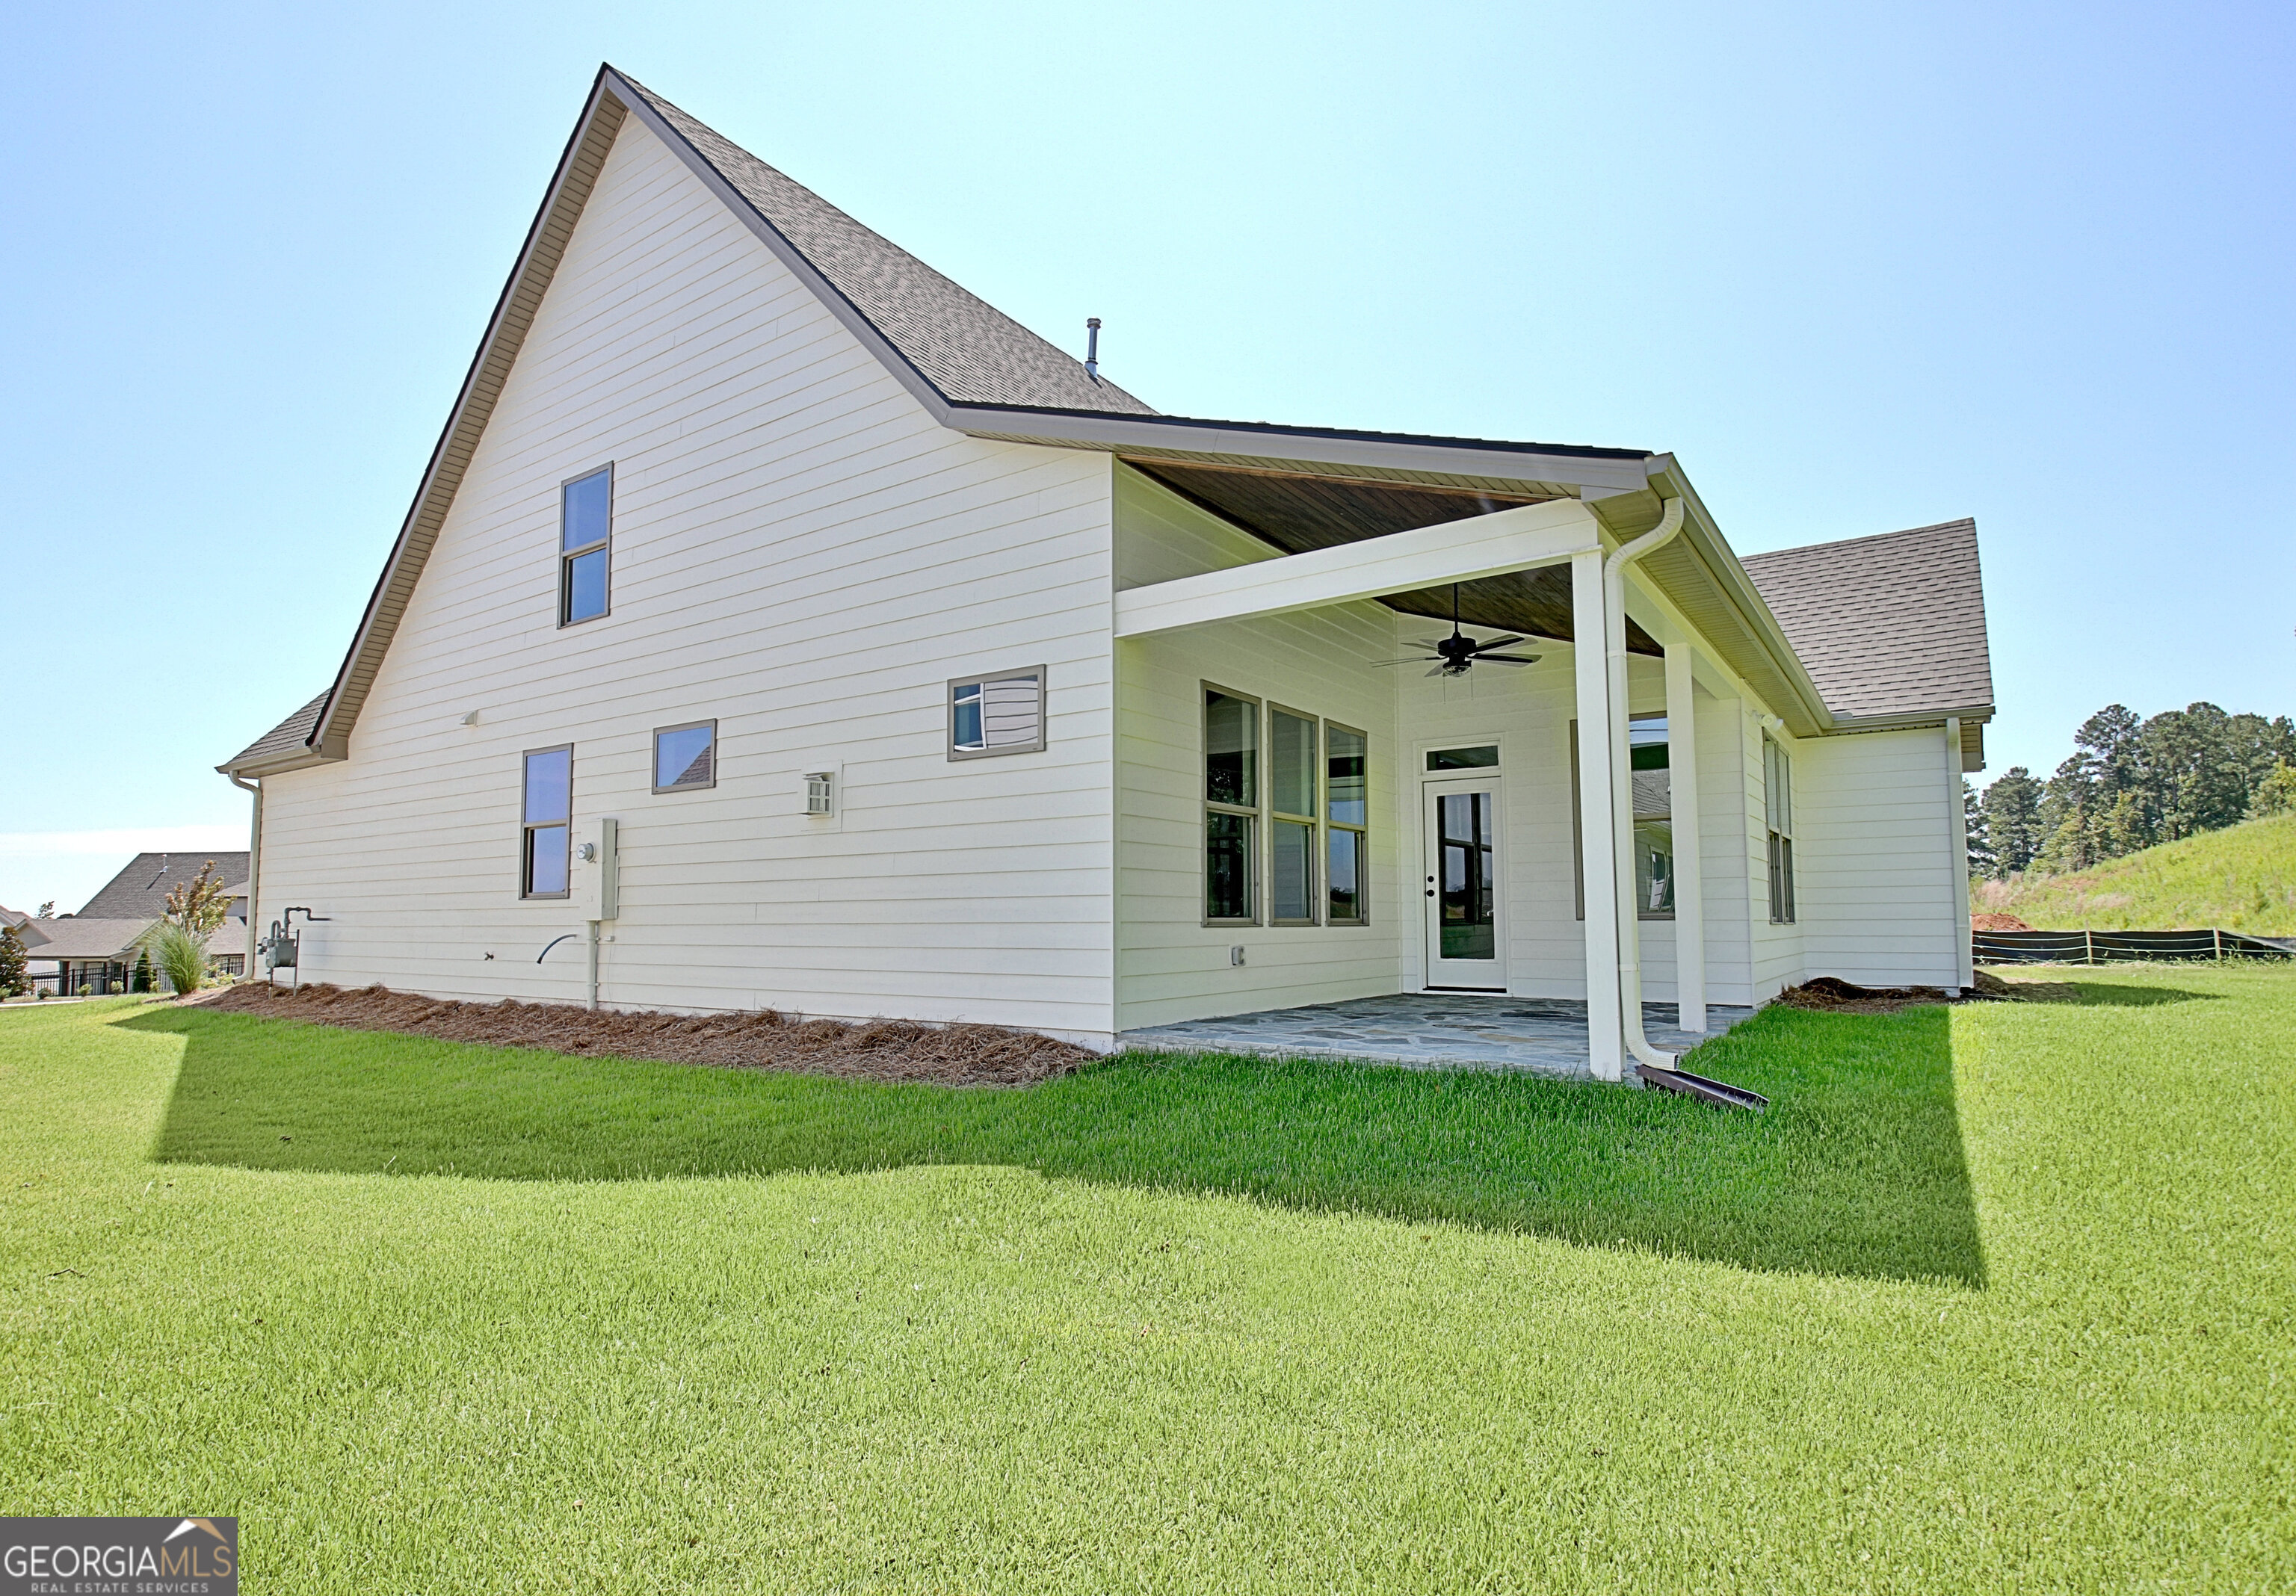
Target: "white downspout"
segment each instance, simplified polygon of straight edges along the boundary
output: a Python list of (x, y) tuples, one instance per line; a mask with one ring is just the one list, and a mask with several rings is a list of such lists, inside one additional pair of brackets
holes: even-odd
[(250, 782), (230, 772), (226, 772), (228, 780), (235, 786), (252, 794), (250, 861), (248, 884), (246, 947), (242, 978), (252, 978), (257, 969), (257, 947), (258, 940), (258, 896), (264, 806), (262, 788), (259, 782)]
[(1640, 1067), (1672, 1071), (1677, 1056), (1660, 1052), (1648, 1041), (1643, 1025), (1639, 955), (1639, 906), (1635, 897), (1631, 775), (1628, 754), (1629, 708), (1624, 597), (1626, 567), (1675, 538), (1685, 521), (1682, 499), (1667, 498), (1658, 527), (1619, 548), (1608, 557), (1603, 569), (1608, 683), (1607, 744), (1613, 774), (1612, 831), (1615, 897), (1620, 905), (1618, 980), (1623, 1036), (1627, 1050)]

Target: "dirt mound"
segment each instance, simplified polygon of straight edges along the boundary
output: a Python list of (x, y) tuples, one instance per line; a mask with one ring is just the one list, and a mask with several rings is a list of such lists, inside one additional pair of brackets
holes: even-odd
[(568, 1005), (439, 1000), (391, 991), (380, 986), (351, 990), (315, 982), (289, 992), (254, 979), (236, 985), (203, 1003), (217, 1011), (296, 1019), (347, 1028), (390, 1031), (452, 1041), (539, 1048), (569, 1054), (612, 1056), (729, 1068), (783, 1070), (880, 1082), (922, 1082), (964, 1085), (1025, 1085), (1067, 1073), (1097, 1056), (1086, 1049), (1032, 1033), (985, 1025), (929, 1026), (906, 1021), (799, 1021), (772, 1011), (694, 1016), (657, 1012), (593, 1011)]
[(2006, 913), (1979, 913), (1972, 915), (1972, 929), (1978, 932), (2025, 932), (2034, 929), (2016, 916)]
[(2000, 1001), (2044, 1002), (2066, 1001), (2074, 995), (2071, 988), (2059, 983), (2021, 981), (2012, 983), (1984, 970), (1977, 970), (1959, 998), (1949, 998), (1940, 987), (1923, 986), (1906, 987), (1867, 987), (1835, 977), (1820, 977), (1780, 992), (1776, 1001), (1788, 1006), (1814, 1011), (1846, 1013), (1891, 1013), (1911, 1004), (1941, 1004), (1960, 1002)]

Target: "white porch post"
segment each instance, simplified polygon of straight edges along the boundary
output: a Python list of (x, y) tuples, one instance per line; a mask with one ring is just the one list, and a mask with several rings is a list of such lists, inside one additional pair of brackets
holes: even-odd
[(1574, 670), (1578, 733), (1578, 761), (1580, 853), (1591, 1071), (1597, 1079), (1619, 1082), (1624, 1076), (1623, 1020), (1619, 980), (1620, 947), (1619, 893), (1616, 883), (1612, 732), (1609, 698), (1603, 550), (1597, 548), (1571, 555)]
[(1957, 716), (1945, 721), (1948, 804), (1948, 865), (1951, 877), (1949, 896), (1955, 919), (1953, 986), (1965, 989), (1973, 984), (1973, 945), (1971, 917), (1966, 817), (1963, 789), (1964, 778), (1961, 722)]
[(1701, 822), (1693, 699), (1693, 644), (1678, 627), (1669, 627), (1665, 647), (1665, 676), (1669, 753), (1669, 781), (1675, 866), (1675, 936), (1678, 1026), (1694, 1035), (1704, 1032), (1707, 1023)]

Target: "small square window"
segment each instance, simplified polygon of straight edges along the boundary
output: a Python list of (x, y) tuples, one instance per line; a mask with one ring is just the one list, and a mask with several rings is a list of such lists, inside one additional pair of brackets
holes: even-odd
[(715, 720), (710, 720), (655, 730), (652, 791), (657, 794), (715, 787)]
[(955, 679), (948, 683), (948, 757), (953, 760), (1038, 751), (1046, 746), (1045, 718), (1045, 667)]

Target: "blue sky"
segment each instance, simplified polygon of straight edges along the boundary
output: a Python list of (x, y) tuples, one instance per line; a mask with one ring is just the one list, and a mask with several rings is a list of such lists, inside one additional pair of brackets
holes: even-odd
[(12, 710), (0, 720), (0, 904), (78, 906), (134, 845), (197, 848), (243, 839), (245, 800), (210, 769), (330, 680), (598, 61), (609, 59), (1046, 335), (1078, 347), (1086, 315), (1104, 317), (1107, 372), (1160, 408), (1187, 413), (1675, 450), (1737, 547), (1751, 552), (1976, 515), (1983, 544), (1998, 698), (1990, 765), (2054, 766), (2077, 721), (2104, 702), (2296, 712), (2288, 503), (2292, 12), (2256, 6), (1357, 6), (1309, 5), (86, 6), (20, 9), (10, 30), (17, 94), (2, 179), (0, 609)]

